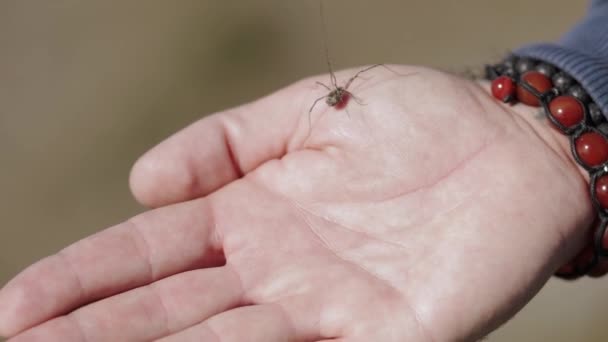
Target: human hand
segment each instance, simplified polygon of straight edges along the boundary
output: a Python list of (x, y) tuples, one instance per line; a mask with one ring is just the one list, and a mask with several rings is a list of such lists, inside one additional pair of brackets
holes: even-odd
[[(319, 78), (305, 80), (254, 103), (205, 118), (172, 137), (145, 155), (135, 166), (130, 180), (136, 199), (154, 209), (79, 242), (31, 266), (0, 290), (0, 335), (17, 336), (12, 340), (113, 341), (153, 340), (165, 337), (167, 341), (444, 341), (477, 339), (507, 320), (535, 294), (557, 268), (581, 249), (593, 216), (582, 171), (570, 160), (567, 140), (534, 117), (532, 108), (502, 105), (489, 96), (488, 87), (430, 69), (391, 66), (406, 77), (378, 69), (349, 89), (367, 105), (348, 104), (348, 113), (319, 104), (312, 113), (312, 129), (308, 122), (310, 104), (326, 90), (314, 84)], [(355, 72), (351, 70), (337, 74), (343, 80)]]

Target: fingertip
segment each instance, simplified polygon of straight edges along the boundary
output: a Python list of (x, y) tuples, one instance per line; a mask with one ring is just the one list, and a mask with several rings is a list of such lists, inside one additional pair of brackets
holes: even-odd
[(206, 118), (187, 127), (154, 147), (137, 160), (132, 168), (129, 178), (130, 189), (136, 200), (144, 206), (155, 208), (197, 198), (206, 195), (232, 180), (239, 177), (227, 161), (230, 154), (225, 142), (224, 131), (217, 121)]
[(175, 202), (179, 200), (178, 195), (185, 192), (181, 189), (192, 188), (183, 182), (191, 178), (186, 175), (179, 175), (183, 172), (173, 163), (165, 161), (158, 157), (154, 149), (149, 151), (137, 160), (132, 167), (129, 177), (129, 186), (134, 197), (141, 205), (152, 208)]

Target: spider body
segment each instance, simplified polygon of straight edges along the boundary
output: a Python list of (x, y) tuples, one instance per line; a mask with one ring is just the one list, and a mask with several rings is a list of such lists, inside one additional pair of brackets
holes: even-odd
[(325, 100), (326, 104), (337, 109), (342, 109), (346, 106), (350, 97), (350, 92), (343, 87), (337, 87), (328, 94)]

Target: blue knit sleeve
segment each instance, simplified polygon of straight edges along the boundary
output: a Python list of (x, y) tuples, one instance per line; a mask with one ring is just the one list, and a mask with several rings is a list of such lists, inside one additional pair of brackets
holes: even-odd
[(573, 76), (587, 91), (608, 118), (608, 0), (592, 0), (587, 16), (569, 32), (562, 37), (557, 43), (534, 44), (522, 47), (514, 52), (518, 55), (529, 57), (549, 62)]

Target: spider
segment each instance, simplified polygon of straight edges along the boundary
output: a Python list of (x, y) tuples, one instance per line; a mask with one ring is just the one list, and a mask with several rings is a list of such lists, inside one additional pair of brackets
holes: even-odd
[(316, 84), (320, 85), (327, 89), (329, 93), (315, 100), (309, 110), (308, 117), (309, 127), (312, 127), (311, 120), (311, 115), (313, 110), (320, 100), (324, 100), (328, 106), (338, 109), (342, 109), (346, 107), (350, 98), (352, 98), (360, 105), (365, 105), (362, 100), (357, 97), (351, 92), (348, 90), (352, 83), (364, 73), (373, 69), (381, 66), (394, 73), (397, 73), (383, 64), (375, 64), (359, 71), (346, 82), (344, 86), (339, 86), (335, 75), (332, 69), (330, 61), (328, 64), (330, 76), (331, 87), (321, 82), (316, 81)]
[(316, 84), (320, 85), (327, 89), (329, 93), (315, 100), (309, 111), (310, 114), (318, 102), (324, 99), (327, 105), (340, 109), (344, 108), (351, 97), (359, 104), (364, 104), (348, 90), (351, 84), (363, 73), (380, 66), (387, 67), (382, 64), (375, 64), (357, 72), (354, 76), (349, 79), (344, 86), (338, 86), (335, 74), (330, 70), (330, 78), (332, 87), (329, 86), (321, 82), (316, 82)]
[(327, 31), (324, 11), (323, 0), (319, 2), (321, 22), (322, 22), (323, 38), (323, 43), (325, 55), (330, 76), (330, 86), (320, 82), (315, 83), (327, 89), (329, 93), (315, 100), (310, 109), (308, 114), (309, 130), (312, 129), (311, 115), (313, 110), (319, 101), (324, 100), (326, 104), (337, 109), (342, 109), (346, 107), (350, 98), (353, 98), (359, 105), (364, 105), (363, 101), (354, 95), (349, 89), (353, 82), (364, 73), (368, 71), (381, 66), (394, 73), (399, 75), (401, 75), (383, 64), (374, 64), (359, 71), (346, 82), (343, 86), (339, 86), (335, 75), (333, 71), (332, 64), (329, 55), (329, 49), (327, 41)]

